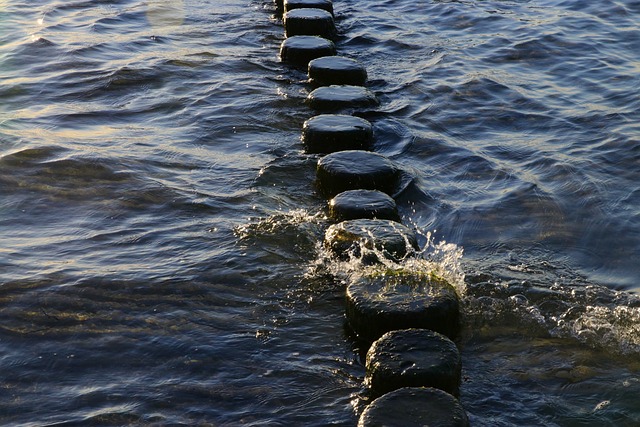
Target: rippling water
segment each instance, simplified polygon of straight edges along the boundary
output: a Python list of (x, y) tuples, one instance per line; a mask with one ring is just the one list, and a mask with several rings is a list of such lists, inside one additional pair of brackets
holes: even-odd
[[(8, 425), (354, 425), (365, 401), (362, 360), (343, 328), (342, 279), (353, 266), (328, 263), (317, 244), (327, 226), (325, 203), (313, 187), (315, 157), (304, 154), (299, 139), (302, 122), (314, 114), (302, 102), (309, 90), (303, 73), (280, 64), (277, 55), (284, 31), (271, 1), (0, 1), (0, 387), (0, 423)], [(465, 371), (460, 398), (475, 426), (639, 426), (640, 356), (640, 264), (640, 1), (407, 1), (335, 0), (339, 52), (365, 63), (381, 107), (358, 113), (374, 124), (377, 151), (395, 159), (413, 180), (397, 200), (404, 220), (421, 233), (426, 258), (451, 274), (464, 298), (465, 331), (460, 343)]]

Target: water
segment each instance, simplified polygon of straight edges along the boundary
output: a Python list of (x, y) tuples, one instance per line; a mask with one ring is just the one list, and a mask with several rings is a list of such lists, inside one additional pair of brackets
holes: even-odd
[[(327, 226), (325, 203), (313, 187), (315, 157), (304, 154), (299, 140), (302, 123), (313, 114), (302, 102), (308, 92), (304, 74), (278, 63), (277, 52), (284, 33), (271, 1), (84, 1), (0, 1), (0, 380), (0, 423), (7, 425), (354, 425), (366, 399), (363, 362), (343, 327), (343, 282), (355, 266), (328, 262), (317, 245)], [(461, 400), (475, 426), (639, 426), (640, 312), (637, 255), (640, 251), (640, 125), (640, 4), (636, 1), (398, 1), (336, 1), (339, 52), (364, 62), (381, 107), (360, 113), (374, 124), (377, 151), (395, 159), (413, 180), (397, 199), (404, 222), (419, 231), (427, 260), (408, 267), (448, 270), (463, 296), (465, 327), (460, 343), (464, 367)]]

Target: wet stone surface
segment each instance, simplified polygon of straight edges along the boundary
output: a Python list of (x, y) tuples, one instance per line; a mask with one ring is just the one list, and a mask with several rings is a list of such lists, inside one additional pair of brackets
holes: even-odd
[(444, 391), (433, 388), (403, 388), (387, 394), (375, 400), (364, 410), (359, 420), (358, 427), (402, 426), (407, 427), (468, 427), (469, 423), (466, 413), (458, 401), (452, 396)]
[(357, 117), (345, 115), (329, 114), (314, 116), (303, 124), (302, 137), (302, 141), (308, 153), (330, 153), (345, 150), (365, 150), (370, 148), (372, 143), (373, 137), (372, 125), (367, 120)]
[(329, 0), (284, 0), (284, 7), (285, 13), (295, 9), (308, 8), (312, 8), (321, 9), (325, 10), (333, 15), (333, 3)]
[(382, 258), (397, 260), (412, 254), (418, 247), (415, 235), (408, 227), (394, 221), (375, 219), (357, 219), (339, 223), (329, 227), (325, 233), (324, 246), (337, 256), (344, 259), (352, 257), (361, 258), (364, 263), (373, 263), (378, 261)]
[(411, 272), (391, 270), (375, 275), (364, 276), (347, 285), (347, 319), (350, 326), (359, 338), (367, 342), (373, 342), (385, 333), (394, 330), (416, 328), (433, 330), (453, 339), (457, 336), (460, 326), (460, 304), (455, 289), (447, 282), (434, 275)]
[(316, 36), (294, 36), (288, 38), (281, 43), (280, 54), (281, 60), (295, 66), (307, 67), (310, 60), (329, 55), (334, 55), (336, 52), (335, 44), (330, 40)]
[(285, 13), (283, 18), (286, 37), (305, 35), (319, 36), (330, 39), (336, 37), (336, 29), (332, 14), (323, 9), (309, 8), (302, 8), (300, 9), (294, 9)]
[(323, 157), (318, 161), (317, 170), (317, 183), (321, 192), (330, 197), (347, 190), (361, 189), (379, 190), (391, 195), (395, 193), (400, 172), (393, 162), (380, 154), (356, 150), (348, 150), (333, 153)]
[(395, 200), (388, 195), (380, 191), (374, 190), (349, 190), (339, 194), (329, 201), (329, 209), (331, 217), (340, 221), (364, 218), (373, 219), (383, 219), (399, 221), (399, 216)]
[(445, 391), (455, 396), (459, 394), (461, 371), (461, 360), (459, 352), (455, 344), (449, 339), (443, 335), (427, 329), (408, 329), (391, 331), (385, 334), (373, 343), (366, 356), (366, 372), (365, 383), (369, 386), (372, 396), (380, 396), (391, 391), (405, 387), (434, 387)]
[(376, 106), (378, 103), (376, 96), (369, 90), (361, 86), (345, 85), (332, 85), (320, 87), (314, 90), (308, 95), (307, 100), (308, 105), (315, 110), (324, 111), (336, 111), (341, 109), (356, 108), (364, 108)]
[(329, 56), (327, 57), (317, 58), (309, 63), (308, 73), (311, 83), (317, 86), (340, 85), (347, 85), (362, 86), (366, 83), (367, 77), (367, 72), (363, 65), (354, 59), (338, 56)]

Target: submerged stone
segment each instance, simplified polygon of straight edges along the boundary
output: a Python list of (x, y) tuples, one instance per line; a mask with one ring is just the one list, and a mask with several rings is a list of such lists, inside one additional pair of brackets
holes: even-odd
[(461, 373), (461, 360), (459, 352), (455, 344), (449, 339), (443, 335), (427, 329), (406, 329), (388, 332), (373, 343), (366, 356), (366, 373), (365, 382), (370, 388), (373, 396), (379, 396), (397, 389), (405, 387), (434, 387), (445, 391), (455, 396), (458, 396)]
[(418, 246), (415, 234), (407, 227), (394, 221), (373, 219), (357, 219), (334, 224), (327, 229), (324, 239), (324, 246), (334, 254), (343, 259), (347, 259), (351, 257), (362, 258), (365, 263), (378, 262), (380, 257), (397, 261), (417, 250)]
[(395, 221), (399, 221), (399, 216), (395, 200), (385, 193), (375, 190), (350, 190), (338, 194), (334, 198), (329, 201), (329, 210), (331, 217), (339, 221), (367, 218), (372, 219), (385, 219)]
[(392, 426), (413, 427), (468, 427), (469, 423), (467, 415), (457, 399), (444, 391), (433, 388), (413, 387), (409, 388), (402, 388), (384, 395), (375, 400), (364, 410), (359, 419), (358, 427), (388, 427)]
[(330, 153), (345, 150), (360, 150), (370, 148), (373, 138), (373, 132), (371, 123), (364, 119), (355, 116), (331, 114), (326, 114), (313, 117), (303, 123), (302, 138), (308, 153)]
[(457, 336), (460, 326), (460, 318), (459, 299), (455, 290), (447, 281), (432, 274), (400, 270), (390, 270), (374, 275), (363, 276), (348, 285), (346, 292), (346, 316), (350, 326), (359, 338), (370, 343), (377, 339), (387, 332), (395, 330), (416, 328), (433, 330), (453, 339)]
[(336, 54), (336, 48), (333, 42), (324, 38), (316, 36), (294, 36), (284, 40), (280, 49), (280, 56), (282, 61), (298, 66), (302, 66), (306, 67), (310, 61), (316, 58)]
[(317, 183), (321, 192), (330, 197), (347, 190), (360, 189), (379, 190), (392, 195), (398, 186), (399, 170), (394, 163), (382, 155), (366, 151), (354, 150), (347, 150), (329, 154), (321, 158), (317, 165)]
[(314, 36), (318, 36), (330, 39), (336, 37), (336, 30), (333, 17), (330, 13), (323, 9), (309, 8), (292, 9), (285, 13), (283, 18), (286, 37), (305, 35)]
[(345, 85), (332, 85), (317, 88), (310, 93), (307, 98), (307, 102), (311, 108), (321, 111), (333, 111), (350, 108), (361, 108), (372, 107), (378, 104), (377, 99), (373, 93), (367, 89), (361, 86)]
[(349, 58), (337, 56), (329, 56), (315, 59), (309, 63), (308, 73), (311, 83), (318, 86), (337, 85), (346, 85), (363, 86), (367, 79), (367, 73), (364, 67), (357, 61)]

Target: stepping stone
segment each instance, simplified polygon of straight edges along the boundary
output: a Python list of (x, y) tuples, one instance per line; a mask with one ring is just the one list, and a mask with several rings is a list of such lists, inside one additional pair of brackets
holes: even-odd
[(364, 108), (376, 106), (378, 102), (376, 97), (372, 92), (365, 88), (360, 86), (346, 85), (331, 85), (317, 88), (310, 93), (307, 98), (307, 102), (312, 109), (327, 112), (350, 108)]
[(332, 41), (316, 36), (294, 36), (284, 40), (280, 49), (280, 56), (282, 61), (293, 65), (307, 67), (310, 61), (316, 58), (336, 54), (336, 47)]
[(348, 150), (331, 153), (321, 158), (317, 165), (317, 183), (321, 192), (330, 198), (344, 191), (358, 189), (378, 190), (393, 195), (398, 183), (399, 170), (392, 161), (379, 154), (360, 150)]
[(357, 219), (383, 219), (395, 221), (400, 220), (395, 200), (385, 193), (375, 190), (348, 190), (337, 195), (329, 201), (329, 208), (330, 216), (337, 221), (341, 221)]
[(343, 85), (364, 86), (367, 79), (367, 73), (364, 67), (357, 61), (353, 59), (339, 56), (330, 56), (315, 59), (309, 63), (308, 72), (311, 84), (318, 86)]
[(329, 39), (335, 38), (336, 34), (336, 30), (333, 18), (330, 12), (322, 9), (310, 8), (303, 8), (301, 9), (294, 9), (284, 14), (283, 18), (285, 30), (285, 36), (288, 37), (304, 35), (323, 37)]
[(461, 360), (459, 352), (455, 344), (449, 339), (443, 335), (427, 329), (406, 329), (392, 331), (385, 334), (373, 343), (366, 356), (366, 369), (365, 384), (370, 387), (373, 396), (379, 396), (403, 387), (432, 387), (440, 389), (458, 397), (461, 374)]
[(359, 219), (346, 221), (330, 226), (325, 233), (323, 244), (328, 250), (342, 260), (360, 259), (363, 264), (374, 264), (383, 258), (397, 262), (417, 250), (418, 246), (415, 234), (407, 227), (397, 222), (387, 220), (369, 219)]
[(438, 332), (452, 339), (456, 337), (460, 328), (460, 318), (459, 299), (453, 286), (446, 281), (432, 274), (400, 270), (389, 270), (373, 275), (362, 276), (348, 285), (346, 291), (346, 316), (350, 326), (360, 339), (370, 343), (381, 337), (385, 333), (393, 330), (414, 328), (427, 329)]
[(468, 427), (469, 423), (467, 415), (457, 399), (444, 391), (433, 388), (402, 388), (387, 394), (375, 400), (364, 410), (359, 419), (358, 427), (374, 427), (391, 426), (414, 427)]
[(358, 117), (345, 115), (326, 114), (316, 116), (309, 119), (303, 124), (302, 135), (302, 141), (305, 146), (308, 153), (331, 153), (336, 151), (349, 150), (366, 150), (370, 148), (373, 140), (373, 132), (371, 123), (364, 119)]
[(333, 15), (333, 3), (329, 0), (284, 0), (284, 8), (285, 12), (287, 12), (295, 9), (306, 8), (315, 8), (325, 10)]

